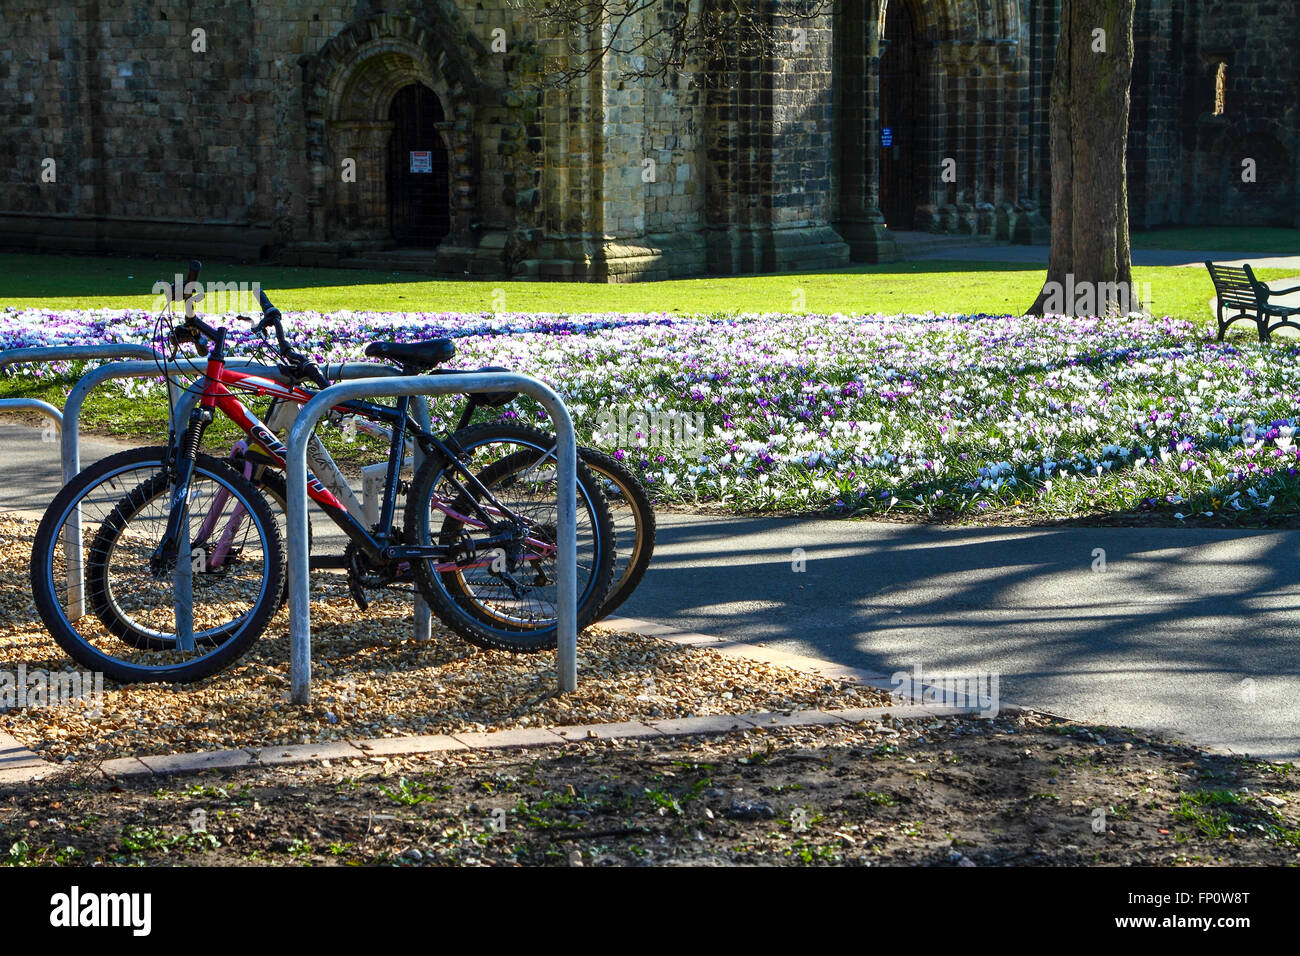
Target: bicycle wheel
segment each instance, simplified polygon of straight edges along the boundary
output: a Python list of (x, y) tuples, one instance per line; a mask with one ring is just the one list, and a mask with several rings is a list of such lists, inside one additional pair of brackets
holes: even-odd
[[(579, 457), (596, 480), (607, 500), (614, 528), (617, 550), (612, 584), (595, 620), (603, 620), (630, 596), (642, 580), (652, 559), (656, 540), (656, 520), (652, 504), (642, 483), (624, 466), (611, 456), (591, 448), (579, 447)], [(526, 447), (549, 451), (555, 447), (555, 436), (531, 426), (508, 423), (485, 423), (471, 426), (454, 433), (453, 445), (473, 454), (476, 466)]]
[[(113, 598), (113, 589), (110, 585), (107, 558), (128, 522), (148, 508), (166, 510), (169, 491), (168, 476), (158, 471), (125, 496), (114, 511), (115, 519), (102, 525), (92, 545), (86, 571), (86, 592), (93, 611), (120, 639), (138, 648), (157, 650), (171, 647), (172, 643), (149, 630), (137, 627), (135, 621), (120, 610)], [(240, 544), (247, 536), (248, 513), (244, 508), (227, 507), (229, 496), (218, 491), (203, 516), (194, 516), (199, 529), (190, 548), (203, 547), (210, 572), (219, 569), (229, 553), (237, 561), (241, 550)], [(287, 495), (283, 475), (267, 468), (258, 468), (250, 481), (270, 503), (282, 543), (287, 531)], [(234, 467), (237, 473), (244, 474), (243, 460), (229, 458), (223, 460)], [(210, 645), (220, 642), (221, 634), (212, 633), (199, 638)], [(287, 605), (288, 591), (285, 585), (281, 590), (277, 606)], [(308, 537), (310, 548), (311, 532), (309, 524)]]
[[(281, 537), (268, 504), (255, 488), (223, 462), (203, 454), (197, 455), (188, 502), (188, 552), (181, 558), (190, 562), (193, 617), (193, 647), (186, 648), (176, 633), (176, 557), (156, 554), (173, 504), (166, 448), (143, 448), (113, 455), (84, 470), (56, 496), (39, 525), (33, 548), (31, 580), (38, 613), (55, 640), (75, 661), (120, 682), (191, 682), (216, 673), (240, 657), (267, 626), (284, 585), (284, 558)], [(83, 539), (71, 563), (66, 543), (76, 536), (79, 521)], [(223, 540), (222, 534), (239, 509), (238, 536)], [(76, 565), (83, 569), (84, 583), (77, 580)]]
[[(549, 457), (537, 450), (526, 448), (491, 463), (476, 475), (483, 488), (469, 491), (444, 459), (431, 457), (418, 472), (406, 504), (406, 541), (426, 546), (436, 542), (453, 556), (443, 562), (415, 561), (416, 583), (442, 621), (467, 640), (480, 646), (522, 652), (533, 652), (556, 647), (558, 630), (556, 539), (559, 513), (554, 468), (544, 466)], [(577, 485), (577, 597), (579, 630), (595, 620), (613, 575), (614, 535), (608, 507), (589, 472), (580, 465)], [(476, 504), (493, 514), (495, 527), (485, 528), (473, 518)]]
[(655, 548), (657, 528), (654, 510), (644, 486), (628, 469), (610, 455), (583, 446), (579, 451), (580, 459), (596, 479), (609, 504), (617, 542), (630, 541), (630, 545), (619, 545), (613, 582), (596, 619), (601, 621), (627, 600), (641, 582), (650, 564)]

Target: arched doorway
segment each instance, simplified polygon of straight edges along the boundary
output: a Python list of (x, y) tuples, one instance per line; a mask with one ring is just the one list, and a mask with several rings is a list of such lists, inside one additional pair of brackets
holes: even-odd
[(401, 246), (436, 246), (450, 231), (449, 155), (439, 127), (445, 120), (440, 100), (427, 86), (416, 83), (402, 87), (394, 97), (389, 110), (389, 118), (393, 125), (388, 151), (388, 206), (393, 237)]
[(921, 139), (924, 128), (919, 115), (923, 102), (923, 66), (919, 55), (917, 26), (911, 2), (894, 0), (888, 5), (880, 67), (880, 207), (889, 228), (895, 230), (911, 230), (915, 224), (917, 206), (923, 201), (920, 173), (925, 167), (925, 145)]

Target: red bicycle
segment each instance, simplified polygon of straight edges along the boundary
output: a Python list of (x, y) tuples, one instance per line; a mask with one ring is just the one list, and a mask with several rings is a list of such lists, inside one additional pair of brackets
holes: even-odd
[[(275, 331), (275, 350), (285, 383), (225, 366), (226, 328), (214, 328), (195, 315), (187, 297), (184, 323), (172, 325), (170, 309), (161, 318), (174, 363), (179, 346), (190, 343), (206, 360), (199, 401), (182, 431), (174, 421), (168, 446), (137, 449), (110, 456), (83, 471), (56, 496), (40, 523), (33, 549), (31, 579), (38, 612), (55, 639), (78, 662), (120, 682), (197, 680), (223, 669), (247, 651), (279, 608), (284, 590), (284, 553), (278, 522), (262, 492), (229, 463), (200, 452), (205, 431), (219, 413), (236, 423), (265, 460), (282, 469), (288, 449), (237, 396), (237, 392), (303, 404), (328, 384), (321, 370), (287, 342), (277, 308), (260, 292), (263, 317), (255, 332)], [(308, 497), (345, 533), (355, 572), (383, 581), (408, 574), (444, 624), (481, 646), (528, 652), (555, 647), (557, 634), (556, 555), (557, 504), (554, 468), (538, 467), (547, 453), (523, 446), (474, 473), (443, 438), (419, 427), (410, 414), (410, 397), (401, 397), (392, 406), (361, 401), (341, 402), (336, 411), (385, 424), (392, 436), (379, 522), (368, 528), (313, 474), (308, 474)], [(615, 552), (611, 514), (597, 483), (580, 464), (577, 485), (579, 627), (595, 620), (613, 576)], [(455, 355), (451, 339), (414, 343), (374, 342), (365, 354), (395, 362), (408, 373), (432, 369)], [(413, 437), (425, 456), (405, 499), (405, 527), (394, 528), (406, 438)], [(196, 281), (200, 264), (192, 261), (186, 286)], [(80, 526), (82, 543), (68, 560)]]

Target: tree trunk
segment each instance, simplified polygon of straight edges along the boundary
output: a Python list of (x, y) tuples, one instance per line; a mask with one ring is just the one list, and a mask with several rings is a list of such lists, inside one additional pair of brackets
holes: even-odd
[(1051, 90), (1051, 153), (1052, 195), (1051, 249), (1045, 286), (1026, 314), (1042, 315), (1048, 312), (1100, 315), (1114, 308), (1134, 310), (1140, 306), (1132, 292), (1128, 215), (1126, 152), (1133, 57), (1134, 0), (1065, 0)]

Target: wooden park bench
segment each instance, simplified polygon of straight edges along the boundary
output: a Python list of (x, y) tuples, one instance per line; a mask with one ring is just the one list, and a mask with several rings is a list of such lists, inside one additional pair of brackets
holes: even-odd
[[(1229, 326), (1242, 319), (1252, 319), (1256, 324), (1260, 342), (1268, 341), (1274, 329), (1284, 326), (1300, 329), (1300, 313), (1300, 308), (1269, 303), (1270, 296), (1287, 294), (1300, 291), (1300, 287), (1281, 290), (1272, 290), (1256, 277), (1249, 263), (1241, 267), (1224, 266), (1207, 261), (1206, 264), (1217, 292), (1218, 340), (1222, 341)], [(1225, 311), (1229, 308), (1236, 308), (1236, 313), (1225, 319)]]

